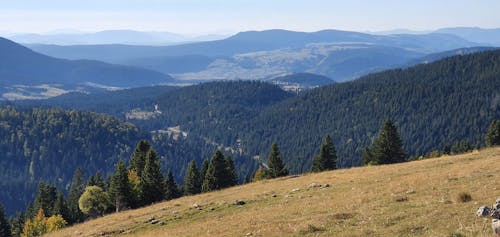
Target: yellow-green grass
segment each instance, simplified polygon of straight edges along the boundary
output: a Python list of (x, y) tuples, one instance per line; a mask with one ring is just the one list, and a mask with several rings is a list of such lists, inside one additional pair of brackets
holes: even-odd
[[(64, 229), (49, 236), (98, 236), (102, 235), (117, 236), (456, 236), (493, 236), (489, 218), (479, 218), (474, 215), (479, 206), (486, 204), (491, 205), (500, 194), (500, 147), (455, 156), (451, 156), (391, 165), (344, 169), (328, 172), (262, 181), (215, 192), (181, 198), (139, 209), (113, 214)], [(156, 224), (144, 223), (152, 216), (165, 224)], [(464, 202), (458, 197), (464, 193), (471, 195), (472, 200)], [(331, 186), (324, 188), (308, 188), (311, 183)], [(233, 205), (235, 200), (243, 200), (247, 203), (241, 206)], [(201, 210), (193, 207), (193, 203), (201, 206)]]

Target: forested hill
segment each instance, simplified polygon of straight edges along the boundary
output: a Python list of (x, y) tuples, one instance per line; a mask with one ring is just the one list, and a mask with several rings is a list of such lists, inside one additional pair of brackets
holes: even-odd
[(338, 150), (341, 167), (359, 165), (361, 153), (374, 137), (385, 120), (389, 118), (394, 120), (399, 128), (406, 151), (411, 155), (420, 155), (466, 139), (472, 144), (482, 144), (487, 127), (492, 120), (500, 118), (500, 50), (496, 50), (462, 56), (456, 56), (444, 59), (437, 62), (405, 69), (391, 70), (366, 76), (351, 82), (336, 84), (315, 89), (266, 109), (255, 119), (241, 125), (241, 137), (244, 150), (250, 154), (267, 154), (270, 144), (275, 141), (280, 144), (288, 166), (295, 172), (305, 171), (310, 168), (311, 158), (317, 151), (322, 138), (325, 134), (330, 134)]
[(122, 122), (109, 116), (75, 111), (64, 111), (56, 109), (18, 109), (11, 107), (0, 108), (0, 187), (0, 202), (4, 204), (7, 212), (11, 213), (25, 209), (28, 202), (33, 202), (34, 192), (40, 179), (52, 183), (65, 190), (69, 184), (76, 168), (81, 167), (86, 174), (93, 174), (100, 169), (104, 174), (113, 169), (119, 158), (129, 157), (138, 140), (145, 138), (147, 134), (142, 133), (132, 124)]

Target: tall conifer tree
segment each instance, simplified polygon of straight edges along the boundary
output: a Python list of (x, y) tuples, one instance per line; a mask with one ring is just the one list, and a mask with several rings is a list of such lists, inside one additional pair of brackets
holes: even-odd
[(81, 222), (84, 220), (84, 215), (79, 208), (79, 204), (78, 202), (80, 197), (83, 193), (85, 189), (84, 177), (83, 173), (80, 168), (77, 168), (74, 173), (73, 177), (68, 196), (68, 205), (69, 217), (67, 220), (69, 224)]
[(140, 185), (141, 195), (141, 200), (145, 206), (162, 200), (164, 199), (164, 194), (165, 190), (164, 185), (164, 179), (161, 170), (157, 154), (153, 149), (150, 149), (146, 157), (146, 160), (143, 172), (142, 172)]
[(131, 186), (128, 180), (128, 171), (125, 164), (125, 160), (120, 160), (117, 165), (114, 173), (111, 179), (109, 190), (110, 198), (111, 196), (112, 203), (115, 207), (116, 212), (126, 209), (131, 207), (131, 203), (132, 193)]
[(213, 157), (211, 158), (202, 186), (202, 191), (207, 192), (221, 189), (225, 187), (224, 183), (227, 171), (226, 161), (221, 151), (217, 150)]
[(311, 170), (313, 172), (319, 172), (323, 171), (336, 169), (337, 159), (336, 150), (334, 145), (333, 144), (329, 135), (327, 135), (324, 140), (323, 144), (321, 146), (319, 155), (314, 158), (313, 163)]
[(167, 174), (167, 176), (165, 180), (165, 199), (168, 200), (178, 198), (182, 195), (181, 194), (176, 183), (174, 179), (173, 174), (171, 170), (169, 170)]
[(230, 156), (226, 156), (228, 157), (225, 157), (226, 167), (226, 173), (225, 175), (226, 177), (224, 181), (224, 186), (226, 187), (230, 187), (235, 185), (238, 183), (238, 179), (234, 163)]
[(150, 144), (145, 140), (140, 140), (142, 141), (139, 141), (131, 157), (130, 162), (130, 169), (135, 171), (139, 177), (142, 175), (146, 161), (146, 157), (148, 153), (151, 148)]
[(204, 159), (201, 165), (200, 170), (200, 185), (202, 185), (204, 181), (206, 173), (208, 169), (209, 164), (209, 160), (205, 159)]
[(282, 159), (278, 145), (276, 143), (272, 143), (271, 151), (269, 157), (268, 164), (267, 162), (268, 169), (266, 172), (266, 177), (271, 178), (275, 178), (288, 175), (288, 171), (285, 166), (282, 160)]
[(5, 214), (4, 209), (2, 204), (0, 204), (0, 236), (10, 237), (11, 235), (11, 229), (10, 224), (7, 219)]
[(368, 163), (375, 164), (387, 164), (403, 162), (406, 160), (406, 155), (402, 147), (402, 142), (399, 135), (396, 127), (391, 120), (387, 120), (381, 130), (377, 138), (374, 142), (370, 150), (371, 156), (368, 161)]
[(192, 195), (197, 194), (201, 192), (200, 174), (196, 165), (196, 164), (195, 160), (193, 160), (189, 163), (184, 179), (184, 194), (187, 195)]

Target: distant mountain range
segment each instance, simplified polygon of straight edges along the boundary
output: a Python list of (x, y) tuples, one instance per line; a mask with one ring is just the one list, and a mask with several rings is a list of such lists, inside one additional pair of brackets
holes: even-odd
[(105, 44), (118, 44), (141, 45), (163, 45), (174, 44), (182, 42), (207, 41), (225, 38), (227, 36), (221, 35), (204, 35), (191, 37), (168, 32), (145, 32), (129, 30), (108, 30), (93, 33), (75, 32), (61, 32), (42, 34), (25, 33), (11, 34), (5, 38), (24, 44), (44, 44), (67, 45), (82, 45)]
[(73, 90), (80, 91), (86, 91), (114, 89), (165, 84), (174, 81), (172, 77), (161, 73), (150, 70), (129, 66), (114, 65), (96, 61), (86, 60), (70, 60), (54, 58), (37, 53), (25, 47), (3, 38), (0, 38), (0, 91), (2, 99), (18, 99), (41, 98), (49, 97), (68, 92)]
[(453, 28), (446, 28), (435, 31), (435, 33), (438, 33), (455, 35), (469, 41), (474, 42), (481, 44), (485, 46), (493, 46), (500, 47), (500, 28), (492, 29), (484, 29), (476, 27), (457, 27)]
[[(224, 39), (167, 46), (155, 46), (112, 44), (104, 44), (109, 42), (140, 40), (149, 41), (162, 38), (180, 39), (178, 35), (130, 31), (105, 31), (92, 34), (80, 34), (80, 40), (88, 42), (94, 40), (103, 44), (97, 45), (71, 45), (67, 46), (38, 44), (27, 45), (38, 54), (3, 38), (0, 43), (6, 49), (1, 52), (0, 91), (4, 99), (28, 99), (49, 97), (72, 91), (91, 92), (178, 82), (188, 84), (217, 80), (269, 80), (280, 76), (299, 73), (308, 73), (326, 77), (338, 82), (352, 80), (367, 74), (387, 69), (431, 62), (452, 55), (492, 49), (454, 35), (460, 28), (443, 30), (428, 34), (407, 34), (375, 35), (350, 31), (326, 30), (315, 32), (300, 32), (281, 30), (254, 31), (242, 32)], [(299, 87), (310, 87), (312, 83), (303, 82)], [(473, 29), (491, 33), (493, 30)], [(10, 51), (6, 48), (17, 48)], [(74, 36), (79, 34), (66, 34)]]
[(165, 46), (102, 45), (83, 45), (67, 46), (45, 45), (27, 45), (32, 49), (41, 53), (56, 57), (70, 59), (90, 59), (147, 68), (170, 74), (179, 79), (196, 81), (236, 79), (268, 79), (284, 74), (305, 72), (323, 75), (338, 81), (350, 80), (368, 73), (397, 66), (430, 53), (434, 53), (452, 49), (477, 46), (478, 45), (456, 36), (447, 34), (399, 35), (374, 35), (356, 32), (329, 30), (308, 33), (282, 30), (268, 30), (242, 32), (228, 38), (220, 40)]

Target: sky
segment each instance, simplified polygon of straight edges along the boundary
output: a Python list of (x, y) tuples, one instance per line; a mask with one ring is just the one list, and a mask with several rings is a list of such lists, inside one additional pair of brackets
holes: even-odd
[(38, 33), (71, 31), (75, 30), (89, 32), (105, 30), (127, 29), (143, 31), (163, 31), (189, 35), (216, 34), (226, 34), (250, 30), (281, 29), (304, 31), (315, 31), (325, 29), (335, 29), (359, 31), (382, 31), (395, 29), (432, 30), (445, 27), (468, 26), (487, 28), (500, 28), (500, 0), (319, 0), (119, 0), (0, 0), (0, 32), (25, 32)]

